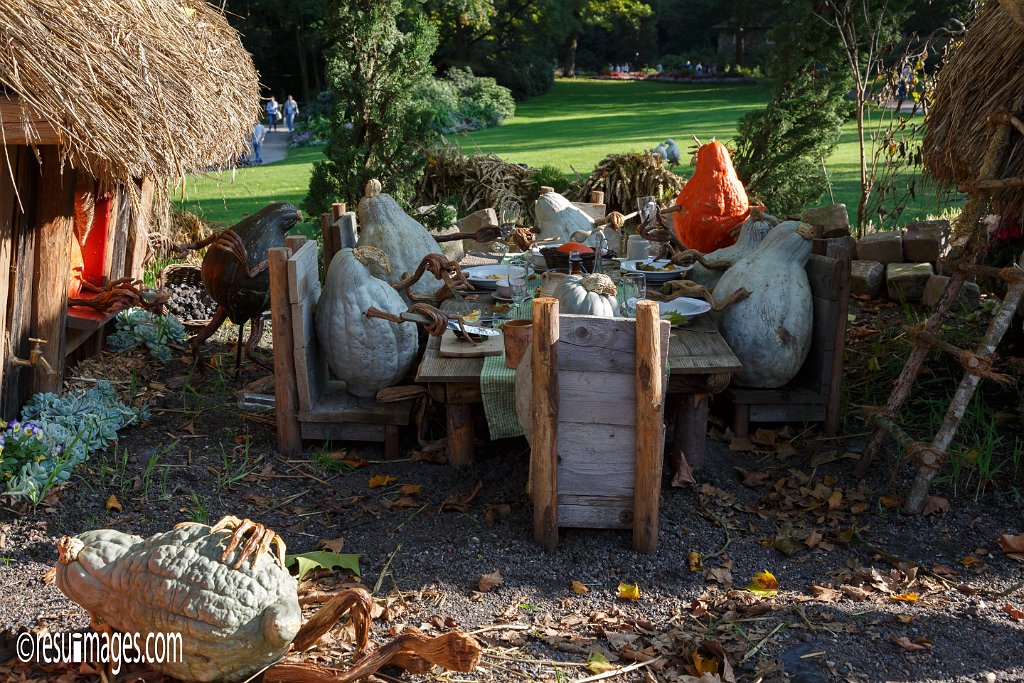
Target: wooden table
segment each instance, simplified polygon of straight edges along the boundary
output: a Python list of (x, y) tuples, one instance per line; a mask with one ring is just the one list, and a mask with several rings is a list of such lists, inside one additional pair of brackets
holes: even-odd
[[(670, 377), (668, 387), (669, 398), (678, 399), (673, 456), (678, 476), (681, 465), (687, 462), (694, 468), (700, 467), (704, 458), (709, 396), (727, 388), (732, 374), (741, 370), (741, 364), (707, 315), (692, 321), (687, 328), (672, 329), (669, 350)], [(431, 336), (417, 372), (416, 382), (426, 384), (432, 397), (447, 405), (447, 454), (450, 465), (467, 466), (472, 463), (474, 450), (473, 423), (474, 405), (482, 403), (480, 380), (484, 358), (443, 358), (438, 355), (439, 339)]]

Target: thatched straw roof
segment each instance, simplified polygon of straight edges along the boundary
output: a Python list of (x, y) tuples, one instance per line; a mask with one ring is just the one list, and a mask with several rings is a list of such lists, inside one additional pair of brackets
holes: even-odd
[[(937, 83), (928, 119), (923, 151), (926, 170), (939, 180), (952, 184), (968, 184), (977, 179), (994, 129), (987, 121), (991, 116), (1009, 112), (1020, 118), (1024, 112), (1024, 25), (1017, 23), (1015, 17), (1024, 20), (1024, 0), (988, 0), (970, 25), (961, 45), (946, 59), (937, 75)], [(1024, 177), (1024, 135), (1011, 130), (1003, 158), (997, 162), (997, 178)], [(1015, 187), (994, 192), (993, 198), (995, 211), (1024, 214), (1024, 187)]]
[(0, 88), (29, 108), (22, 117), (29, 120), (37, 113), (58, 128), (68, 162), (102, 177), (124, 181), (142, 177), (175, 177), (210, 166), (221, 166), (242, 149), (259, 111), (259, 83), (252, 59), (221, 12), (201, 0), (5, 0), (0, 16)]

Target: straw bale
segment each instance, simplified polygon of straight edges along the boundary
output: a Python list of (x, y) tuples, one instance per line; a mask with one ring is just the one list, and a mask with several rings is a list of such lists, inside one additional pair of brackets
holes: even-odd
[(57, 128), (66, 144), (61, 146), (67, 163), (103, 178), (121, 181), (131, 188), (131, 179), (146, 177), (182, 178), (186, 173), (224, 165), (243, 150), (260, 109), (258, 76), (251, 58), (221, 11), (201, 0), (5, 0), (0, 17), (0, 91), (15, 95), (23, 107), (23, 120), (36, 111)]
[[(1013, 20), (1003, 5), (1010, 5), (1009, 0), (987, 0), (970, 25), (961, 45), (947, 58), (939, 70), (923, 146), (924, 161), (927, 171), (940, 181), (951, 184), (969, 183), (977, 178), (993, 131), (987, 120), (991, 115), (1009, 111), (1020, 117), (1024, 111), (1024, 29)], [(1002, 165), (1001, 178), (1024, 177), (1024, 136), (1012, 131)], [(1002, 190), (992, 194), (996, 211), (1024, 214), (1024, 188)]]

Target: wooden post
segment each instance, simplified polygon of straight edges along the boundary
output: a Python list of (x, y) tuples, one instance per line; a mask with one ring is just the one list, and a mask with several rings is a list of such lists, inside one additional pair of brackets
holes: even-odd
[(30, 382), (30, 392), (60, 392), (63, 378), (65, 342), (64, 336), (74, 217), (74, 202), (77, 172), (67, 166), (62, 169), (59, 148), (55, 146), (41, 147), (41, 162), (42, 176), (36, 192), (36, 216), (34, 223), (36, 234), (31, 337), (47, 340), (43, 355), (53, 371), (49, 373), (40, 365), (33, 369)]
[(662, 421), (663, 409), (663, 394), (661, 364), (660, 312), (658, 303), (653, 301), (639, 301), (636, 308), (636, 364), (635, 377), (636, 399), (636, 453), (633, 510), (633, 548), (640, 553), (651, 554), (656, 552), (658, 541), (660, 491), (663, 465), (664, 426)]
[(347, 205), (343, 202), (336, 202), (332, 204), (332, 218), (335, 222), (340, 218), (345, 215), (347, 211)]
[[(9, 293), (12, 253), (14, 246), (14, 228), (15, 208), (17, 204), (16, 189), (10, 173), (4, 168), (0, 168), (0, 312), (0, 373), (0, 387), (3, 387), (5, 361), (10, 352), (6, 343), (7, 313), (10, 309), (9, 302)], [(3, 151), (12, 168), (17, 169), (20, 148), (8, 145)], [(0, 405), (0, 420), (4, 417)]]
[(706, 460), (705, 455), (707, 436), (707, 424), (709, 408), (709, 394), (701, 392), (683, 394), (679, 399), (679, 408), (676, 421), (675, 430), (676, 450), (681, 452), (690, 468), (695, 472), (704, 466)]
[(323, 250), (324, 272), (326, 273), (337, 250), (332, 241), (331, 216), (327, 213), (323, 213), (320, 220), (323, 245)]
[(268, 250), (270, 282), (272, 332), (273, 345), (275, 386), (275, 404), (278, 450), (282, 455), (295, 456), (301, 451), (301, 437), (298, 416), (298, 393), (295, 372), (291, 307), (288, 294), (287, 262), (293, 252), (285, 247), (276, 247)]
[(138, 206), (131, 206), (126, 260), (127, 264), (127, 276), (142, 280), (144, 272), (144, 263), (148, 248), (149, 229), (151, 216), (154, 190), (154, 183), (149, 177), (137, 182), (139, 201)]
[(826, 436), (833, 436), (838, 434), (841, 424), (842, 386), (844, 374), (845, 343), (849, 305), (851, 261), (849, 251), (846, 247), (834, 247), (829, 243), (827, 256), (835, 258), (837, 262), (833, 275), (838, 281), (838, 308), (833, 339), (834, 351), (831, 374), (826, 401), (823, 431)]
[(446, 456), (449, 465), (461, 468), (468, 468), (473, 464), (474, 456), (474, 425), (472, 409), (469, 403), (449, 400), (446, 404), (447, 430)]
[(596, 204), (603, 204), (604, 202), (605, 193), (602, 191), (595, 190), (591, 192), (589, 202)]
[(22, 403), (27, 399), (31, 369), (14, 365), (11, 361), (13, 357), (27, 358), (30, 351), (31, 315), (33, 308), (33, 275), (35, 264), (35, 232), (33, 228), (36, 205), (32, 200), (40, 174), (36, 157), (28, 148), (20, 147), (11, 162), (15, 169), (16, 184), (22, 203), (20, 209), (15, 202), (11, 235), (11, 250), (8, 301), (18, 303), (6, 308), (6, 337), (0, 340), (0, 349), (4, 350), (0, 362), (4, 363), (3, 383), (0, 387), (0, 416), (14, 419), (20, 411)]
[(532, 489), (534, 540), (549, 552), (555, 552), (558, 543), (557, 492), (557, 438), (559, 399), (557, 368), (557, 345), (559, 337), (558, 299), (542, 297), (533, 300), (533, 334), (531, 362), (532, 378), (532, 404), (531, 408), (532, 442), (530, 465), (530, 478)]
[(347, 212), (334, 223), (335, 229), (334, 238), (341, 248), (353, 248), (357, 245), (358, 235), (356, 214), (353, 212)]

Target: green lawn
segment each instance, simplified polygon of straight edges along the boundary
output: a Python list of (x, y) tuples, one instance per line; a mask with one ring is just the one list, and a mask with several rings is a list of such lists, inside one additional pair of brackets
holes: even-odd
[[(508, 161), (535, 166), (554, 165), (570, 176), (577, 172), (587, 175), (597, 162), (609, 153), (650, 149), (667, 138), (674, 138), (683, 150), (691, 144), (694, 135), (704, 142), (714, 137), (727, 142), (734, 137), (736, 123), (743, 114), (764, 105), (769, 91), (761, 85), (710, 85), (578, 79), (557, 81), (551, 92), (520, 104), (515, 118), (498, 128), (452, 137), (467, 152), (495, 153)], [(238, 170), (234, 177), (191, 177), (185, 203), (214, 223), (229, 224), (273, 201), (302, 202), (313, 161), (321, 157), (321, 148), (292, 149), (286, 161), (255, 168)], [(847, 203), (853, 220), (859, 194), (859, 180), (855, 126), (852, 121), (846, 126), (840, 146), (826, 163), (837, 201)], [(940, 211), (932, 195), (919, 197), (900, 222)], [(681, 166), (678, 172), (688, 174), (689, 167)]]

